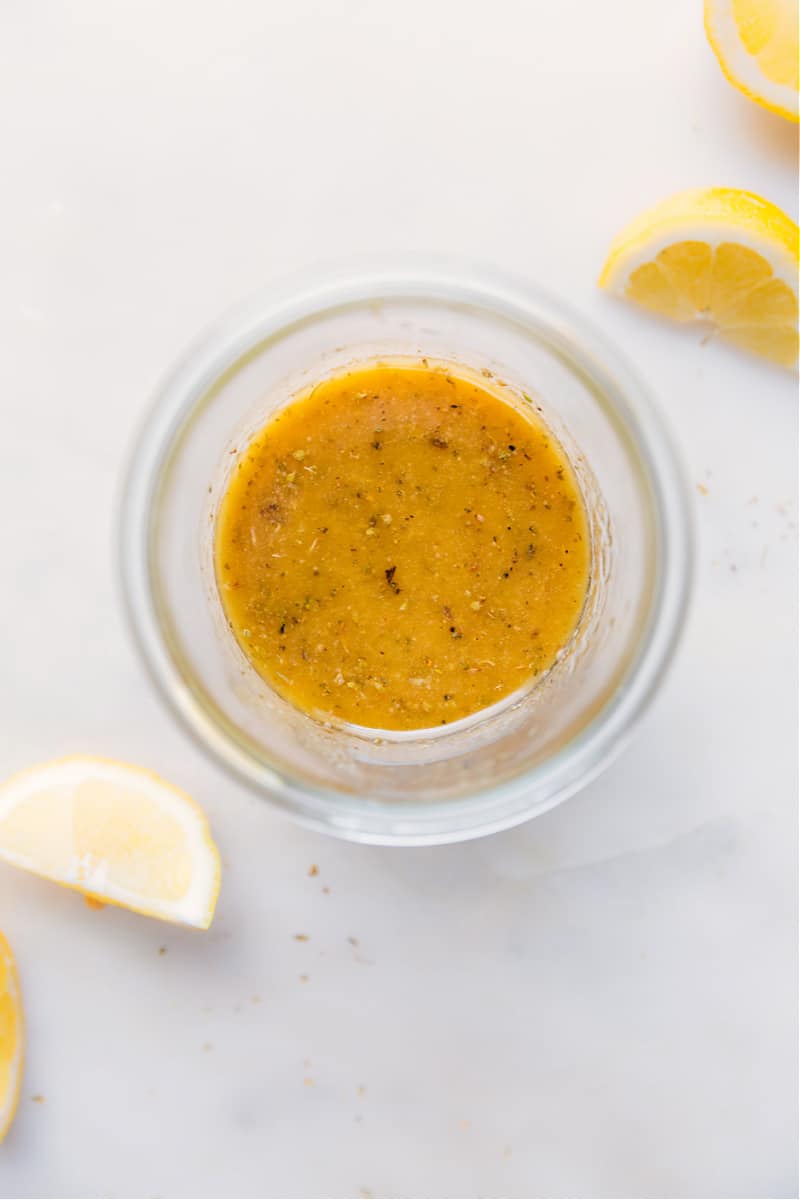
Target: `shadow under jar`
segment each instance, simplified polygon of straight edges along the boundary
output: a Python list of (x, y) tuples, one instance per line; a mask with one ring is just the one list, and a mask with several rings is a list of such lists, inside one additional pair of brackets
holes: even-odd
[[(143, 430), (126, 483), (121, 530), (123, 592), (137, 641), (161, 693), (202, 745), (263, 796), (309, 826), (358, 841), (410, 845), (460, 840), (507, 828), (551, 807), (591, 780), (614, 757), (659, 684), (676, 644), (687, 601), (692, 553), (685, 490), (672, 445), (646, 390), (596, 334), (530, 286), (487, 270), (441, 260), (405, 258), (305, 277), (257, 299), (224, 321), (190, 352), (165, 384)], [(581, 488), (591, 535), (591, 573), (586, 602), (577, 630), (551, 669), (487, 710), (430, 731), (379, 731), (311, 717), (276, 694), (246, 659), (226, 622), (214, 573), (214, 525), (235, 457), (274, 414), (318, 381), (369, 361), (422, 359), (453, 364), (454, 372), (490, 372), (505, 401), (524, 413), (531, 403), (565, 450)]]

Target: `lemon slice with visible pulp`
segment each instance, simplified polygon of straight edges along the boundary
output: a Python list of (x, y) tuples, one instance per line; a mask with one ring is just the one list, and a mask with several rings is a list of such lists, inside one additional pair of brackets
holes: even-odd
[(23, 1061), (23, 1018), (21, 996), (15, 964), (10, 948), (4, 937), (0, 933), (0, 1142), (2, 1142), (12, 1122), (18, 1103)]
[(748, 97), (768, 109), (792, 120), (798, 121), (799, 56), (798, 37), (798, 0), (705, 0), (705, 26), (708, 39), (728, 80)]
[(23, 771), (0, 786), (0, 858), (84, 893), (93, 900), (119, 905), (154, 917), (199, 928), (209, 928), (218, 895), (220, 876), (219, 856), (203, 812), (192, 799), (151, 772), (136, 767), (91, 757), (72, 757)]
[(666, 317), (683, 322), (698, 320), (712, 324), (724, 338), (785, 366), (796, 366), (798, 355), (798, 227), (780, 209), (756, 195), (734, 189), (714, 188), (683, 192), (642, 214), (616, 237), (600, 277), (600, 286)]

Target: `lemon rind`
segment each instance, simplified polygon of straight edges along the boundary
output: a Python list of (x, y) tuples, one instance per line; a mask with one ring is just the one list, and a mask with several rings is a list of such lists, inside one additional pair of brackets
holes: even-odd
[[(751, 100), (767, 110), (796, 123), (800, 118), (798, 106), (798, 93), (792, 88), (769, 79), (761, 73), (755, 60), (742, 43), (729, 0), (704, 0), (704, 22), (707, 38), (722, 71), (729, 83)], [(786, 103), (791, 95), (792, 103)]]
[(0, 955), (7, 969), (8, 986), (17, 1019), (17, 1038), (14, 1056), (10, 1066), (11, 1087), (7, 1096), (4, 1109), (0, 1111), (0, 1143), (2, 1143), (13, 1121), (18, 1107), (24, 1064), (24, 1017), (19, 979), (14, 957), (6, 938), (0, 932)]
[(71, 778), (78, 782), (92, 776), (110, 782), (131, 784), (133, 778), (145, 794), (158, 798), (158, 802), (177, 820), (190, 840), (191, 855), (195, 870), (190, 887), (180, 900), (160, 902), (106, 881), (101, 865), (87, 875), (83, 864), (74, 855), (66, 872), (56, 873), (43, 869), (35, 860), (0, 846), (0, 859), (42, 877), (102, 901), (159, 919), (206, 930), (211, 924), (219, 892), (221, 873), (219, 855), (205, 815), (200, 807), (190, 796), (152, 772), (138, 766), (92, 756), (76, 755), (26, 769), (7, 779), (0, 788), (0, 817), (46, 786), (48, 780), (69, 786)]

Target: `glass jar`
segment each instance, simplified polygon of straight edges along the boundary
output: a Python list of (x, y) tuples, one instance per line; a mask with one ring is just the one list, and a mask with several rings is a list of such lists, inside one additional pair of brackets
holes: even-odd
[[(191, 349), (162, 386), (141, 434), (126, 481), (120, 536), (123, 594), (137, 644), (161, 694), (201, 746), (265, 799), (309, 826), (357, 841), (404, 845), (444, 843), (496, 832), (545, 811), (596, 777), (620, 749), (664, 676), (684, 619), (691, 573), (691, 541), (686, 492), (674, 448), (647, 388), (586, 324), (525, 282), (451, 260), (402, 258), (303, 276), (258, 297), (222, 321)], [(212, 547), (216, 510), (236, 455), (275, 412), (311, 383), (360, 362), (423, 356), (490, 373), (508, 401), (522, 410), (532, 403), (567, 451), (582, 488), (592, 531), (592, 574), (586, 606), (577, 632), (552, 668), (491, 709), (436, 730), (388, 733), (312, 718), (274, 693), (245, 659), (225, 621), (214, 575)]]

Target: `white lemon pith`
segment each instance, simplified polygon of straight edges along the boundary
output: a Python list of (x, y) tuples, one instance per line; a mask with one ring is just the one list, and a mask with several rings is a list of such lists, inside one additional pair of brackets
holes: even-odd
[(798, 121), (799, 54), (798, 43), (798, 0), (705, 0), (704, 14), (707, 37), (728, 80), (747, 96), (768, 109), (792, 120)]
[(2, 1142), (15, 1114), (19, 1096), (23, 1062), (23, 1019), (21, 997), (15, 964), (9, 945), (0, 933), (0, 1142)]
[(780, 209), (756, 195), (734, 189), (714, 188), (686, 191), (641, 214), (615, 239), (600, 277), (599, 286), (670, 319), (683, 322), (700, 321), (711, 324), (726, 339), (785, 366), (796, 366), (798, 354), (798, 227)]
[(191, 798), (150, 772), (133, 766), (91, 757), (74, 757), (32, 768), (12, 777), (0, 787), (0, 858), (82, 892), (97, 900), (126, 907), (151, 916), (199, 928), (210, 926), (219, 889), (220, 859), (203, 812)]

